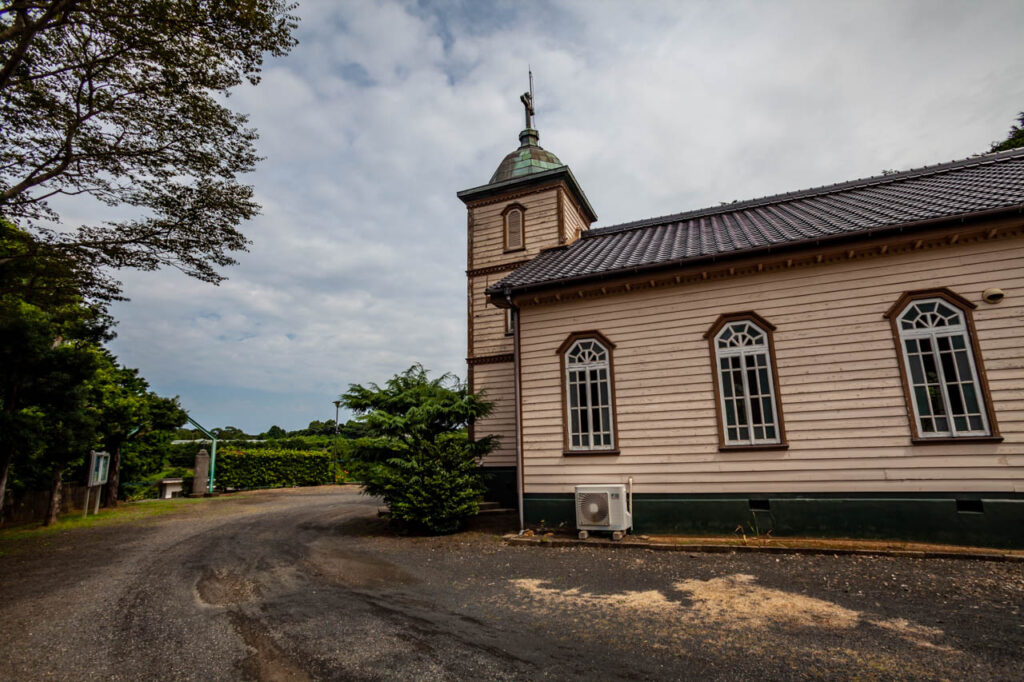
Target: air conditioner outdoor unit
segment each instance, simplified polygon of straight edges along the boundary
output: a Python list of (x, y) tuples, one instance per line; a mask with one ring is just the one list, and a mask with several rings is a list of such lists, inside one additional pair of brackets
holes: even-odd
[(607, 484), (603, 485), (579, 485), (575, 487), (576, 520), (581, 540), (587, 538), (590, 530), (611, 531), (613, 539), (621, 539), (623, 532), (632, 528), (632, 517), (631, 510), (627, 505), (627, 487), (621, 484)]

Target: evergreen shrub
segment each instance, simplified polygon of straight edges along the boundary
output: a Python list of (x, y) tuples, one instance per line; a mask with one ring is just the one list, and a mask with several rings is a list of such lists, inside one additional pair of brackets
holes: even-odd
[(471, 421), (487, 415), (492, 405), (470, 392), (465, 384), (449, 373), (431, 381), (422, 365), (414, 365), (385, 384), (351, 385), (342, 398), (344, 405), (358, 415), (357, 420), (365, 436), (347, 442), (343, 452), (344, 467), (363, 484), (365, 494), (380, 497), (388, 505), (392, 521), (411, 530), (430, 533), (450, 533), (459, 529), (464, 521), (479, 512), (479, 499), (485, 489), (478, 471), (480, 458), (495, 447), (497, 441), (491, 436), (469, 440), (466, 428)]

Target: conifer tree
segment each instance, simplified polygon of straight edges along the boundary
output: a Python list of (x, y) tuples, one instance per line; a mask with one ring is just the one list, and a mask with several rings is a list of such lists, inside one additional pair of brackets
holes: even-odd
[(466, 428), (473, 421), (488, 414), (493, 406), (469, 391), (466, 385), (450, 374), (431, 380), (426, 369), (417, 364), (390, 379), (383, 387), (371, 383), (366, 386), (352, 385), (341, 398), (344, 406), (356, 413), (367, 434), (350, 443), (347, 464), (357, 479), (363, 481), (365, 494), (381, 497), (389, 507), (392, 520), (410, 529), (434, 533), (447, 533), (456, 531), (465, 519), (477, 514), (479, 498), (484, 489), (479, 472), (479, 459), (496, 446), (496, 438), (489, 436), (470, 441)]
[(990, 150), (992, 152), (1005, 151), (1017, 148), (1024, 147), (1024, 112), (1019, 112), (1017, 121), (1021, 125), (1012, 125), (1007, 137), (1004, 141), (998, 142), (994, 142)]

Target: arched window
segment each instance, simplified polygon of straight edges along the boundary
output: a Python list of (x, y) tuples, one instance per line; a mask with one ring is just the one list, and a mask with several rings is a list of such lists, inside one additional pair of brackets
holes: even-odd
[(970, 315), (974, 305), (950, 291), (941, 289), (905, 294), (887, 314), (891, 321), (901, 357), (901, 372), (912, 418), (912, 429), (915, 439), (970, 438), (995, 436), (991, 406), (981, 381), (983, 371)]
[(774, 368), (771, 332), (775, 328), (753, 312), (721, 316), (706, 335), (710, 342), (715, 374), (716, 402), (720, 428), (720, 447), (782, 447), (784, 443), (784, 428), (777, 398), (778, 384)]
[(612, 452), (616, 450), (616, 435), (611, 351), (614, 345), (597, 332), (585, 332), (571, 335), (558, 350), (562, 358), (562, 371), (564, 396), (565, 452), (570, 453)]
[(513, 204), (505, 209), (504, 216), (505, 251), (511, 251), (520, 250), (524, 248), (524, 209), (517, 204)]

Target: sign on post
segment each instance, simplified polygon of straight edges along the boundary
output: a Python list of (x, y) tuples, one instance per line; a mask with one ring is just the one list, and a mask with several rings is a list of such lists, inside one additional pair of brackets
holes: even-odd
[(110, 458), (110, 453), (91, 451), (91, 461), (89, 470), (90, 471), (88, 485), (89, 487), (107, 484)]
[[(106, 485), (108, 479), (110, 455), (105, 452), (101, 452), (91, 451), (85, 502), (83, 506), (83, 517), (87, 515), (88, 511), (91, 488)], [(100, 498), (102, 490), (100, 489), (96, 491), (94, 514), (98, 513)]]

